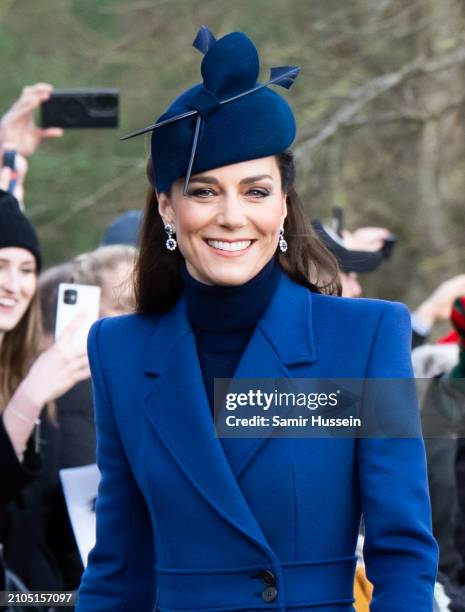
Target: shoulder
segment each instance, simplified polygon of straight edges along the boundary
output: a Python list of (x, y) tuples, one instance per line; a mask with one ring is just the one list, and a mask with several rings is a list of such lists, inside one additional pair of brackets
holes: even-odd
[(366, 328), (379, 326), (391, 322), (401, 327), (406, 327), (410, 329), (410, 313), (408, 307), (401, 302), (378, 299), (366, 298), (348, 298), (312, 293), (312, 305), (314, 316), (318, 319), (330, 320), (347, 325), (362, 325)]
[(386, 310), (394, 312), (408, 312), (408, 307), (404, 304), (400, 302), (381, 299), (365, 298), (352, 298), (324, 295), (325, 294), (312, 293), (312, 299), (316, 307), (338, 311), (350, 312), (352, 314), (362, 316), (371, 313), (381, 314)]
[(155, 327), (161, 315), (156, 314), (146, 315), (133, 313), (111, 317), (105, 317), (100, 319), (94, 323), (91, 329), (91, 333), (96, 333), (103, 334), (105, 337), (122, 335), (130, 333), (143, 333), (150, 329)]
[(130, 314), (121, 316), (109, 317), (100, 319), (93, 324), (90, 330), (88, 338), (88, 353), (91, 360), (96, 357), (100, 360), (111, 361), (129, 360), (144, 349), (159, 321), (161, 315), (151, 315)]
[(350, 351), (358, 355), (366, 355), (367, 360), (379, 351), (387, 353), (408, 355), (410, 360), (411, 340), (412, 336), (410, 312), (405, 304), (385, 300), (364, 298), (347, 298), (312, 294), (312, 312), (313, 326), (316, 343), (321, 345), (330, 347), (330, 352), (339, 351), (343, 352)]
[[(284, 316), (289, 320), (299, 325), (305, 324), (306, 319), (311, 321), (316, 338), (319, 343), (325, 338), (336, 337), (340, 338), (342, 342), (362, 339), (365, 343), (386, 329), (394, 332), (393, 327), (397, 328), (396, 335), (404, 335), (411, 340), (411, 320), (410, 313), (406, 305), (400, 302), (368, 298), (352, 298), (333, 296), (313, 292), (308, 288), (296, 282), (284, 273), (282, 283), (278, 288), (282, 311), (277, 314), (278, 320), (282, 320)], [(303, 321), (299, 315), (303, 311)]]
[(341, 298), (314, 294), (313, 307), (314, 330), (317, 344), (330, 348), (326, 351), (335, 360), (335, 354), (350, 355), (353, 360), (356, 355), (360, 363), (364, 364), (364, 377), (390, 378), (395, 377), (403, 378), (412, 376), (411, 367), (411, 345), (412, 337), (410, 312), (405, 304), (385, 300), (361, 298)]

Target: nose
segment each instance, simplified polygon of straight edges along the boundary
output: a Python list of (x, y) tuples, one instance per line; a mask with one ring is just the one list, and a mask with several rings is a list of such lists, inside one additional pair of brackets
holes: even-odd
[(221, 203), (219, 211), (217, 215), (217, 223), (223, 227), (230, 229), (234, 229), (242, 227), (246, 225), (246, 218), (243, 205), (238, 196), (234, 194), (226, 194)]
[(0, 283), (0, 287), (5, 291), (9, 293), (14, 294), (19, 293), (21, 285), (20, 280), (20, 275), (19, 271), (12, 268), (2, 271)]

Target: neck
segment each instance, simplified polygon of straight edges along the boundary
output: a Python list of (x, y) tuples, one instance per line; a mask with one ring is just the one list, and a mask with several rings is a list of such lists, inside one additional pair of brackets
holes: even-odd
[(188, 315), (194, 329), (215, 332), (242, 330), (254, 327), (269, 301), (279, 280), (281, 269), (277, 262), (273, 257), (257, 275), (242, 285), (228, 286), (206, 285), (193, 278), (184, 265), (182, 271), (185, 287), (185, 293)]
[(229, 378), (233, 376), (242, 355), (279, 282), (282, 272), (279, 264), (274, 257), (256, 276), (244, 284), (235, 286), (225, 286), (205, 285), (192, 278), (184, 266), (182, 273), (185, 285), (184, 293), (188, 316), (195, 336), (199, 360), (210, 406), (214, 406), (214, 378)]

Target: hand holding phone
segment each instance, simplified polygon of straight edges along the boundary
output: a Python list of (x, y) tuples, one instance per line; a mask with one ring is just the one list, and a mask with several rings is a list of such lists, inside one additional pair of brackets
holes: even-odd
[(37, 83), (23, 88), (21, 95), (1, 118), (0, 123), (0, 150), (11, 149), (26, 157), (32, 155), (43, 140), (49, 138), (55, 138), (63, 135), (63, 130), (58, 127), (44, 129), (37, 127), (34, 118), (34, 111), (51, 96), (53, 89), (52, 85), (45, 83)]
[(33, 364), (29, 372), (19, 388), (23, 385), (27, 391), (28, 397), (32, 397), (34, 402), (41, 406), (58, 398), (78, 383), (90, 377), (90, 371), (87, 354), (86, 346), (76, 342), (76, 334), (86, 317), (86, 312), (82, 310), (65, 328), (57, 341), (49, 348), (40, 354)]

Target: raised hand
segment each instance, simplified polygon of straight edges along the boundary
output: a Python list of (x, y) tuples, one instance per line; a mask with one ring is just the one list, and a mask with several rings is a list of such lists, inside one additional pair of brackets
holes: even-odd
[(25, 380), (20, 384), (27, 389), (28, 394), (32, 393), (37, 402), (46, 403), (59, 397), (79, 382), (90, 377), (90, 371), (85, 347), (77, 347), (74, 336), (85, 317), (85, 313), (80, 313), (71, 321), (57, 341), (46, 351), (39, 356), (32, 366)]
[(48, 138), (56, 138), (63, 136), (63, 128), (48, 128), (44, 129), (36, 126), (34, 119), (34, 111), (45, 101), (49, 99), (53, 91), (53, 86), (46, 83), (39, 83), (24, 87), (20, 97), (5, 114), (0, 121), (0, 150), (13, 149), (25, 157), (34, 153), (41, 141)]

